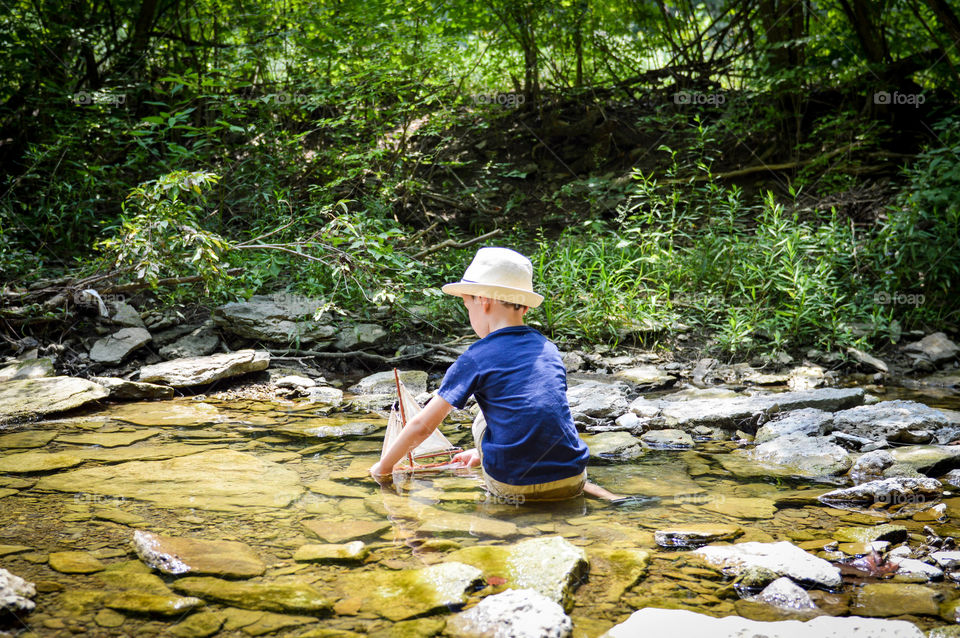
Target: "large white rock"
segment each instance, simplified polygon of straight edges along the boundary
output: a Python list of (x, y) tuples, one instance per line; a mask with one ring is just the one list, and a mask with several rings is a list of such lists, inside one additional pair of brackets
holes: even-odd
[(585, 381), (568, 388), (567, 395), (570, 409), (573, 414), (580, 414), (596, 418), (615, 418), (627, 412), (628, 406), (625, 398), (628, 389), (624, 383), (605, 383), (594, 381)]
[(566, 638), (572, 635), (572, 622), (560, 605), (532, 589), (508, 589), (500, 593), (486, 597), (480, 603), (468, 610), (452, 617), (447, 621), (446, 632), (461, 638), (485, 638), (492, 637), (529, 638)]
[(224, 330), (243, 337), (284, 344), (307, 343), (331, 340), (336, 331), (332, 326), (314, 320), (314, 314), (323, 305), (323, 301), (293, 294), (278, 293), (273, 295), (256, 295), (246, 302), (228, 303), (213, 310), (212, 317), (213, 321)]
[(175, 387), (186, 387), (211, 383), (215, 381), (265, 369), (269, 366), (270, 356), (268, 352), (248, 349), (202, 357), (196, 357), (172, 360), (141, 368), (139, 374), (141, 382), (164, 384)]
[(710, 545), (694, 551), (693, 553), (702, 556), (708, 563), (737, 574), (749, 567), (760, 567), (768, 569), (781, 576), (786, 576), (802, 584), (830, 588), (840, 587), (842, 581), (839, 569), (825, 560), (818, 558), (785, 540), (773, 543), (748, 542), (725, 546), (717, 545)]
[(0, 383), (0, 423), (73, 409), (93, 401), (108, 397), (108, 391), (104, 387), (85, 379), (63, 376), (54, 377), (22, 379)]
[(604, 636), (611, 638), (675, 638), (693, 636), (700, 636), (713, 638), (849, 638), (853, 636), (875, 638), (924, 638), (925, 634), (913, 624), (907, 621), (852, 617), (835, 617), (823, 616), (804, 622), (794, 620), (767, 622), (750, 620), (739, 616), (717, 618), (685, 610), (675, 610), (655, 608), (646, 608), (635, 612), (625, 621), (611, 628)]
[(921, 433), (934, 436), (939, 443), (946, 443), (953, 439), (960, 430), (944, 412), (915, 401), (895, 400), (856, 407), (840, 411), (833, 415), (833, 430), (877, 440), (900, 441), (910, 443), (920, 442), (912, 439)]
[(795, 475), (809, 477), (817, 477), (841, 474), (850, 469), (852, 462), (850, 455), (845, 449), (833, 443), (826, 437), (813, 437), (802, 434), (793, 434), (779, 437), (761, 444), (754, 448), (750, 454), (753, 458), (763, 464), (771, 465)]
[(0, 613), (9, 612), (18, 613), (29, 612), (34, 609), (35, 603), (30, 599), (37, 594), (34, 585), (0, 567)]

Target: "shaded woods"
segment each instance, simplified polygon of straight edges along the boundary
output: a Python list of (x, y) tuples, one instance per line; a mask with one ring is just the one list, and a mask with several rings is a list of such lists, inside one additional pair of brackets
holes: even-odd
[(144, 294), (150, 304), (217, 303), (261, 292), (290, 290), (324, 299), (324, 310), (360, 318), (377, 309), (391, 313), (395, 330), (404, 330), (410, 307), (426, 308), (431, 330), (446, 331), (459, 310), (440, 303), (436, 284), (458, 274), (476, 244), (496, 241), (530, 253), (549, 299), (533, 323), (556, 339), (600, 342), (647, 341), (689, 325), (718, 352), (775, 352), (797, 348), (883, 347), (910, 330), (957, 329), (956, 281), (960, 272), (960, 136), (957, 121), (960, 20), (945, 0), (837, 1), (760, 0), (652, 3), (569, 1), (249, 3), (115, 0), (108, 2), (11, 2), (0, 19), (0, 162), (4, 168), (0, 206), (1, 331), (14, 340), (76, 318), (75, 297), (83, 289)]

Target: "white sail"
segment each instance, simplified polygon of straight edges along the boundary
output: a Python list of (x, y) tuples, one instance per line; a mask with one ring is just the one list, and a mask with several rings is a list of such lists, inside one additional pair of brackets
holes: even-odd
[[(405, 422), (409, 423), (422, 409), (401, 381), (397, 377), (399, 400), (392, 408), (385, 435), (381, 457), (400, 434)], [(420, 456), (458, 450), (455, 446), (445, 437), (439, 429), (435, 429), (428, 437), (413, 450), (414, 461)]]

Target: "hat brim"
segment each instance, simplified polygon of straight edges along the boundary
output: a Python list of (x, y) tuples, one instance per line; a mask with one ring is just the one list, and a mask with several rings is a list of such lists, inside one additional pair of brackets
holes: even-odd
[(515, 303), (532, 308), (538, 307), (542, 302), (544, 297), (532, 291), (508, 287), (460, 281), (456, 283), (449, 283), (441, 287), (442, 292), (455, 296), (472, 295), (485, 297), (511, 303)]

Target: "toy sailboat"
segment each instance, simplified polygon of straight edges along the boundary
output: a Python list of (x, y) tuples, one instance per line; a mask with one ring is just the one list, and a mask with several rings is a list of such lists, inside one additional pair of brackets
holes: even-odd
[[(450, 464), (450, 458), (463, 449), (453, 445), (442, 433), (439, 429), (435, 429), (429, 436), (413, 450), (395, 467), (393, 471), (418, 473), (433, 472), (460, 466)], [(394, 369), (398, 398), (392, 408), (383, 444), (381, 459), (402, 430), (422, 409), (400, 380), (398, 370)], [(441, 461), (420, 462), (426, 459), (444, 459)]]

